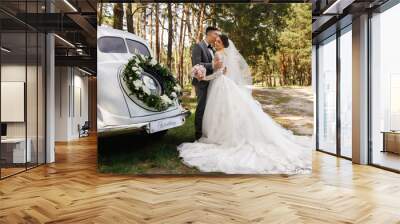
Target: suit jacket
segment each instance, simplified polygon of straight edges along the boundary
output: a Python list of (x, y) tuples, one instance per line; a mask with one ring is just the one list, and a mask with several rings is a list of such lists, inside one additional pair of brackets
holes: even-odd
[[(212, 56), (207, 47), (206, 41), (202, 40), (202, 41), (193, 46), (192, 53), (192, 66), (194, 66), (198, 64), (203, 65), (206, 69), (206, 75), (209, 75), (213, 73), (212, 62), (213, 57)], [(200, 81), (193, 77), (192, 81), (192, 85), (196, 85), (207, 86), (208, 82), (209, 81), (203, 81), (205, 80)]]

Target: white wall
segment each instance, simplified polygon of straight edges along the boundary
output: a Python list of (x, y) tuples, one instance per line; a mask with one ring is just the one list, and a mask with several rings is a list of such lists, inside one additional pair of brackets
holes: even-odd
[[(44, 102), (45, 98), (44, 81), (44, 74), (41, 66), (35, 66), (15, 63), (13, 64), (5, 64), (7, 63), (1, 65), (1, 82), (24, 82), (26, 86), (26, 107), (24, 102), (22, 102), (22, 108), (19, 108), (19, 113), (26, 114), (26, 121), (24, 117), (21, 122), (7, 122), (7, 137), (12, 138), (24, 138), (25, 134), (29, 140), (29, 148), (31, 148), (32, 161), (34, 162), (38, 159), (38, 163), (44, 163), (45, 155), (44, 157), (45, 143), (45, 121), (44, 108), (45, 104)], [(2, 112), (17, 113), (17, 111), (9, 111), (12, 110), (16, 110), (16, 108), (2, 107)], [(7, 97), (7, 95), (2, 95), (2, 98)]]
[(68, 140), (69, 127), (68, 123), (69, 111), (68, 113), (69, 107), (69, 102), (68, 104), (69, 98), (68, 94), (69, 92), (70, 78), (68, 74), (69, 69), (66, 67), (56, 67), (55, 70), (55, 128), (55, 141), (64, 141)]
[(77, 129), (78, 124), (83, 125), (85, 121), (88, 121), (88, 77), (86, 76), (81, 76), (84, 74), (82, 73), (75, 69), (74, 73), (75, 71), (73, 86), (74, 86), (73, 90), (74, 90), (72, 98), (74, 101), (74, 108), (72, 108), (72, 117), (73, 117), (71, 125), (72, 125), (72, 136), (77, 137), (79, 136), (78, 127)]
[(56, 125), (55, 138), (56, 141), (67, 141), (79, 138), (78, 125), (83, 125), (88, 119), (88, 77), (77, 69), (72, 67), (56, 67), (56, 76), (55, 107), (55, 121)]
[[(26, 68), (25, 63), (24, 65), (14, 64), (3, 64), (1, 67), (1, 81), (16, 81), (25, 82)], [(25, 122), (8, 122), (7, 125), (7, 136), (10, 137), (24, 137), (25, 135)], [(6, 108), (1, 108), (1, 110), (6, 110)], [(27, 70), (30, 70), (29, 66)], [(33, 94), (29, 94), (27, 95), (31, 95)]]
[[(26, 83), (25, 76), (26, 78), (26, 71), (28, 72), (29, 86), (36, 85), (36, 80), (31, 80), (30, 76), (32, 73), (36, 73), (36, 67), (32, 66), (28, 66), (16, 64), (3, 64), (1, 68), (1, 81), (4, 82), (14, 82), (14, 81)], [(36, 121), (37, 117), (36, 113), (31, 112), (33, 106), (36, 112), (36, 88), (27, 88), (27, 106), (31, 107), (27, 114), (27, 119), (29, 123), (27, 128), (30, 129), (36, 130)], [(8, 137), (25, 137), (25, 130), (26, 122), (7, 122), (7, 133)], [(2, 110), (7, 110), (7, 108), (2, 108)], [(28, 138), (30, 133), (28, 129), (28, 136)], [(30, 123), (34, 121), (34, 124)], [(21, 109), (24, 110), (24, 108)]]

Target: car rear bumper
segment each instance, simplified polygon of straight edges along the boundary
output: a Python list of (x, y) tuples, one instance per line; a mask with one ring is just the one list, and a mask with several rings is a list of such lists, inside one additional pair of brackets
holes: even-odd
[[(148, 122), (131, 124), (123, 125), (109, 125), (104, 127), (100, 129), (98, 129), (98, 135), (100, 136), (104, 136), (118, 134), (126, 133), (139, 132), (148, 131), (149, 127), (151, 121)], [(180, 113), (175, 115), (162, 118), (162, 119), (166, 119), (171, 118), (178, 117), (182, 116), (187, 117), (192, 113), (188, 110), (185, 110)]]

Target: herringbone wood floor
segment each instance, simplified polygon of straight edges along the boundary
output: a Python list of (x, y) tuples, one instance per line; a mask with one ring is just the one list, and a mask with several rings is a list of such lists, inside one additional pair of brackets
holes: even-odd
[(173, 223), (374, 223), (400, 223), (400, 175), (368, 166), (351, 165), (351, 162), (318, 152), (314, 153), (314, 170), (312, 175), (284, 176), (201, 176), (184, 177), (170, 176), (146, 177), (109, 175), (96, 173), (96, 139), (92, 137), (81, 141), (57, 145), (57, 163), (40, 167), (10, 178), (0, 181), (0, 223)]

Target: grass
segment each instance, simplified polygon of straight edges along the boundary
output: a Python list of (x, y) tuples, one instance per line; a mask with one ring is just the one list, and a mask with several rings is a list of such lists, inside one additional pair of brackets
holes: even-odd
[[(149, 135), (145, 133), (125, 133), (117, 136), (99, 137), (98, 144), (98, 152), (99, 171), (104, 173), (141, 174), (188, 174), (199, 173), (198, 169), (187, 167), (181, 162), (176, 149), (178, 145), (184, 142), (194, 142), (194, 113), (187, 118), (185, 125), (169, 130), (164, 137), (159, 136)], [(194, 98), (184, 97), (183, 102), (184, 106), (191, 109), (193, 113), (197, 101)]]

